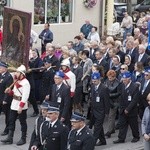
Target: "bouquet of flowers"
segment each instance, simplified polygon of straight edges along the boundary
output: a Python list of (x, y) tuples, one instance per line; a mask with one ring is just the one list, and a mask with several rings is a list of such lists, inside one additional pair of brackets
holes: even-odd
[(98, 0), (83, 0), (83, 3), (86, 8), (92, 8), (96, 5), (97, 1)]

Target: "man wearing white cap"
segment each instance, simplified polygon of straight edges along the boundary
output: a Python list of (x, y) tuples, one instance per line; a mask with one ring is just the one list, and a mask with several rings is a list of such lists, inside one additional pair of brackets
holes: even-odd
[(30, 85), (25, 75), (26, 69), (27, 68), (23, 65), (21, 65), (21, 66), (17, 68), (17, 73), (16, 71), (15, 76), (16, 80), (14, 81), (14, 85), (13, 89), (9, 88), (6, 89), (5, 92), (13, 96), (13, 101), (12, 99), (10, 114), (9, 126), (9, 130), (8, 137), (5, 139), (0, 141), (6, 144), (12, 144), (13, 142), (13, 137), (15, 129), (15, 123), (18, 116), (20, 121), (22, 134), (21, 138), (17, 144), (18, 145), (22, 145), (26, 143), (26, 139), (27, 125), (26, 118), (27, 118), (28, 100), (28, 99), (30, 92)]

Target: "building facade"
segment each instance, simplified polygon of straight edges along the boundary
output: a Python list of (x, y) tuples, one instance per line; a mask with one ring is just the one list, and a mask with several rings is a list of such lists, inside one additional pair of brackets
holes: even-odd
[[(101, 14), (102, 6), (102, 0), (97, 0), (95, 4), (93, 4), (93, 8), (91, 5), (92, 8), (88, 8), (85, 6), (89, 5), (84, 1), (86, 0), (7, 0), (7, 5), (11, 7), (11, 8), (18, 9), (24, 11), (31, 12), (32, 14), (32, 29), (38, 33), (39, 35), (41, 31), (42, 31), (44, 27), (44, 23), (49, 22), (51, 24), (50, 28), (54, 34), (54, 44), (60, 43), (61, 44), (65, 44), (68, 40), (73, 40), (75, 36), (79, 34), (80, 30), (80, 27), (84, 24), (87, 19), (95, 26), (100, 27), (101, 25), (101, 20), (102, 12)], [(38, 40), (38, 44), (36, 45), (40, 45), (40, 40)], [(4, 1), (6, 0), (0, 0), (0, 2)]]

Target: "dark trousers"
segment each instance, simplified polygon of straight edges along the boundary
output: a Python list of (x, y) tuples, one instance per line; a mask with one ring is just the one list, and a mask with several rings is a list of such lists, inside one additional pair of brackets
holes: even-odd
[(36, 100), (34, 93), (35, 95), (34, 90), (31, 89), (29, 98), (29, 102), (32, 104), (34, 111), (34, 112), (38, 114), (39, 112)]
[(99, 118), (94, 117), (94, 134), (93, 134), (95, 138), (95, 143), (96, 143), (98, 139), (103, 143), (104, 142), (106, 142), (106, 138), (105, 140), (103, 125), (104, 119), (105, 116), (103, 115), (101, 116), (99, 116)]
[(40, 101), (39, 102), (43, 100), (40, 100), (40, 87), (39, 89), (41, 81), (39, 78), (38, 80), (34, 80), (35, 86), (35, 95), (36, 101)]
[(10, 104), (4, 104), (6, 105), (2, 105), (2, 111), (4, 112), (5, 116), (5, 122), (6, 128), (5, 126), (4, 132), (8, 132), (9, 130), (9, 123), (10, 109)]
[(119, 133), (118, 137), (119, 139), (124, 141), (126, 138), (127, 131), (128, 129), (128, 125), (130, 125), (132, 132), (133, 137), (135, 138), (139, 138), (139, 133), (138, 122), (138, 118), (137, 114), (136, 116), (130, 116), (126, 115), (123, 113), (122, 115), (121, 113), (119, 120), (120, 118), (120, 124)]
[(25, 110), (23, 110), (21, 114), (17, 114), (19, 113), (15, 110), (10, 110), (9, 126), (9, 130), (15, 131), (15, 125), (17, 118), (17, 116), (20, 122), (21, 127), (21, 131), (25, 133), (27, 132), (27, 121), (26, 123), (27, 115), (27, 109)]
[(46, 44), (41, 44), (41, 53), (42, 55), (45, 51), (46, 53)]

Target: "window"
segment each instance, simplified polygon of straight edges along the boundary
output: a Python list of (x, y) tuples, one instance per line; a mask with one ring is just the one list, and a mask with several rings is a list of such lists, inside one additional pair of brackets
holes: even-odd
[(47, 22), (52, 23), (63, 23), (72, 22), (72, 17), (73, 5), (73, 1), (75, 0), (34, 0), (34, 24), (43, 24)]
[(5, 5), (10, 6), (10, 0), (0, 0), (0, 27), (2, 25), (3, 21), (3, 16), (4, 6), (7, 6)]

